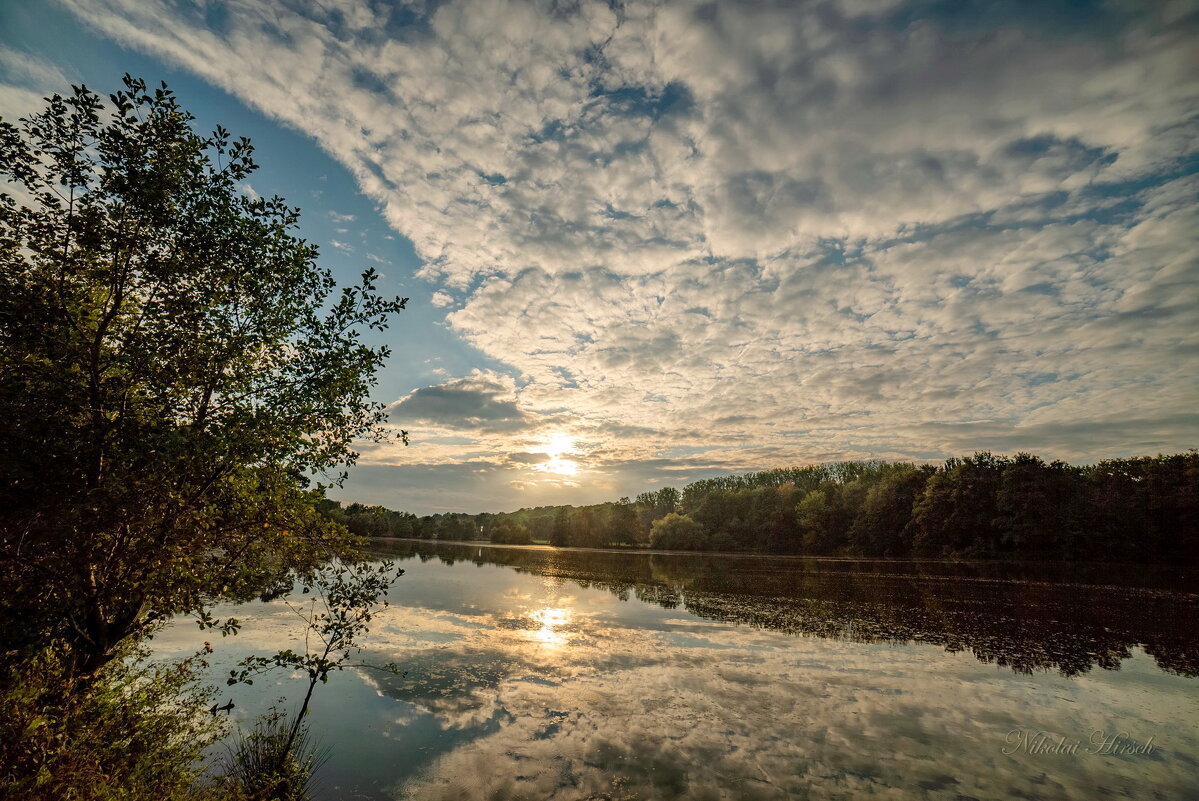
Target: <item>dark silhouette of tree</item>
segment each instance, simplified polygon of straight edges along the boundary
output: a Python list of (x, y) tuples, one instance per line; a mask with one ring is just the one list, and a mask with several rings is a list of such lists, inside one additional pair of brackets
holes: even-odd
[[(1105, 461), (1093, 466), (1074, 466), (1024, 453), (1009, 457), (982, 452), (937, 466), (870, 461), (790, 468), (703, 480), (687, 485), (681, 493), (669, 488), (594, 506), (538, 507), (501, 515), (458, 516), (485, 527), (502, 518), (525, 527), (533, 540), (586, 547), (655, 543), (656, 525), (672, 514), (684, 516), (700, 529), (679, 539), (687, 549), (824, 555), (988, 557), (1199, 562), (1199, 452)], [(408, 521), (413, 531), (428, 532), (436, 521), (434, 538), (452, 539), (447, 515)]]
[(560, 507), (555, 514), (550, 540), (550, 545), (561, 546), (569, 545), (570, 540), (570, 513), (571, 507)]
[(200, 137), (170, 91), (127, 78), (106, 109), (97, 95), (79, 86), (70, 97), (52, 96), (45, 110), (16, 125), (0, 121), (0, 174), (23, 198), (0, 194), (0, 547), (6, 584), (0, 607), (0, 639), (5, 659), (54, 643), (77, 676), (89, 676), (114, 656), (123, 642), (143, 636), (171, 614), (193, 612), (206, 625), (219, 625), (206, 611), (218, 597), (245, 597), (275, 580), (290, 565), (310, 564), (348, 541), (320, 510), (321, 492), (307, 488), (309, 476), (354, 462), (353, 440), (381, 436), (385, 412), (368, 395), (388, 349), (364, 344), (363, 332), (382, 329), (405, 301), (378, 296), (372, 271), (338, 294), (330, 273), (316, 266), (317, 249), (293, 234), (300, 215), (280, 198), (249, 198), (239, 189), (255, 169), (251, 144), (222, 130)]
[(859, 554), (871, 556), (901, 556), (911, 552), (911, 543), (904, 533), (911, 519), (914, 503), (923, 495), (928, 479), (936, 470), (930, 467), (917, 468), (909, 465), (897, 465), (896, 469), (889, 471), (867, 490), (848, 533), (848, 548)]
[(610, 509), (607, 522), (606, 540), (609, 545), (626, 545), (636, 543), (640, 529), (636, 511), (631, 501), (627, 497), (623, 497)]
[(971, 457), (947, 460), (944, 469), (930, 478), (923, 495), (916, 505), (909, 527), (916, 552), (926, 555), (962, 555), (995, 553), (999, 545), (1000, 530), (997, 524), (997, 494), (1006, 460), (986, 452), (980, 452)]
[(502, 519), (491, 528), (489, 541), (500, 544), (528, 544), (533, 540), (527, 527), (521, 523), (506, 519)]

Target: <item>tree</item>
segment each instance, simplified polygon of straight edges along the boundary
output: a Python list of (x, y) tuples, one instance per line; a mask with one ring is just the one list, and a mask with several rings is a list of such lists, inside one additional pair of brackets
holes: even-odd
[(897, 465), (880, 477), (879, 481), (868, 489), (853, 521), (848, 534), (850, 547), (857, 553), (870, 556), (898, 556), (910, 553), (911, 543), (904, 539), (903, 534), (911, 519), (913, 506), (922, 495), (926, 484), (935, 468)]
[(842, 488), (830, 481), (821, 489), (810, 492), (795, 506), (796, 521), (802, 533), (802, 541), (805, 552), (813, 554), (829, 554), (844, 542), (847, 525), (847, 513), (842, 502)]
[(576, 547), (601, 547), (605, 544), (603, 540), (603, 532), (599, 524), (594, 508), (586, 506), (573, 510), (570, 514), (568, 526), (568, 545)]
[(612, 504), (607, 523), (606, 541), (610, 544), (620, 544), (625, 545), (634, 543), (640, 531), (640, 527), (635, 508), (629, 498), (623, 496), (617, 503)]
[(674, 550), (700, 550), (706, 547), (707, 539), (700, 525), (686, 515), (672, 512), (653, 522), (651, 536), (651, 545), (655, 548)]
[(532, 542), (532, 538), (528, 529), (523, 523), (508, 519), (503, 519), (491, 526), (490, 541), (499, 544), (528, 544)]
[(554, 520), (550, 535), (549, 544), (558, 547), (566, 546), (570, 544), (571, 527), (570, 521), (571, 511), (571, 507), (567, 506), (563, 506), (558, 508), (555, 513)]
[[(398, 673), (395, 664), (376, 666), (350, 662), (353, 654), (361, 650), (361, 637), (365, 635), (375, 614), (388, 605), (386, 594), (391, 585), (404, 571), (395, 569), (393, 563), (346, 563), (334, 560), (300, 576), (304, 595), (316, 590), (305, 610), (284, 595), (284, 603), (307, 623), (303, 654), (288, 648), (269, 657), (251, 656), (244, 659), (230, 673), (227, 683), (231, 685), (241, 682), (252, 684), (255, 676), (279, 667), (303, 675), (308, 683), (299, 709), (284, 726), (278, 726), (279, 718), (269, 715), (240, 750), (240, 764), (235, 763), (234, 774), (252, 799), (274, 799), (280, 801), (309, 798), (305, 791), (313, 765), (305, 756), (306, 747), (297, 751), (296, 744), (306, 739), (306, 717), (317, 683), (327, 683), (330, 675), (352, 666), (375, 667)], [(244, 757), (255, 757), (247, 763)]]
[(406, 300), (379, 296), (373, 270), (338, 294), (331, 274), (316, 265), (317, 249), (294, 234), (300, 213), (279, 198), (251, 198), (239, 189), (256, 168), (251, 144), (220, 129), (201, 137), (171, 92), (127, 77), (108, 108), (85, 86), (47, 99), (47, 109), (16, 124), (0, 121), (0, 173), (21, 197), (0, 193), (0, 544), (6, 589), (0, 608), (0, 639), (7, 660), (53, 644), (80, 677), (90, 676), (116, 654), (121, 643), (144, 636), (172, 613), (195, 613), (203, 625), (235, 629), (235, 621), (216, 621), (206, 611), (217, 597), (245, 597), (297, 564), (312, 564), (347, 542), (343, 529), (316, 511), (322, 486), (309, 487), (310, 478), (355, 462), (354, 439), (384, 436), (385, 411), (368, 396), (388, 349), (363, 342), (366, 330), (382, 330)]
[(997, 523), (1001, 529), (1001, 544), (1004, 550), (1033, 554), (1050, 553), (1065, 554), (1070, 552), (1077, 537), (1081, 509), (1078, 501), (1082, 495), (1082, 483), (1077, 471), (1065, 463), (1057, 461), (1047, 465), (1037, 456), (1019, 452), (1005, 467), (996, 495)]
[(997, 457), (988, 452), (978, 452), (971, 457), (948, 459), (943, 469), (930, 478), (922, 495), (914, 506), (912, 517), (904, 536), (911, 536), (915, 552), (925, 555), (991, 555), (998, 550), (999, 537), (997, 497), (1001, 479), (1008, 460), (1001, 456)]

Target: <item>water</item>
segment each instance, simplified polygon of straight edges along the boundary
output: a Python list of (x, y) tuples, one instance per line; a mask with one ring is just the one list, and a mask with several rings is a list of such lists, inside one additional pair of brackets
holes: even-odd
[[(406, 570), (372, 629), (363, 663), (400, 662), (405, 676), (357, 667), (316, 688), (310, 721), (319, 741), (332, 750), (317, 787), (319, 799), (854, 799), (858, 798), (1199, 799), (1199, 583), (1189, 570), (635, 554), (392, 541), (376, 546), (376, 556), (394, 559)], [(243, 656), (301, 645), (302, 623), (282, 600), (240, 606), (243, 634), (216, 644), (215, 678)], [(299, 676), (277, 675), (228, 690), (237, 720), (248, 721), (282, 696), (293, 704), (304, 683)], [(203, 639), (193, 625), (179, 624), (158, 638), (163, 655), (187, 654)]]

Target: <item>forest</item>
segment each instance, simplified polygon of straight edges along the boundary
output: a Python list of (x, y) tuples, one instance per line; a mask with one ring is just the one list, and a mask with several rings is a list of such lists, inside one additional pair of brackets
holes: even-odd
[(1077, 466), (1024, 453), (1006, 456), (983, 452), (933, 465), (879, 461), (846, 462), (770, 470), (695, 481), (680, 490), (669, 487), (612, 502), (586, 506), (543, 506), (506, 513), (415, 515), (381, 507), (323, 501), (324, 512), (360, 536), (459, 541), (482, 539), (501, 544), (547, 543), (555, 546), (616, 547), (818, 555), (945, 558), (998, 558), (1199, 563), (1199, 450), (1179, 454), (1105, 460), (1093, 465)]

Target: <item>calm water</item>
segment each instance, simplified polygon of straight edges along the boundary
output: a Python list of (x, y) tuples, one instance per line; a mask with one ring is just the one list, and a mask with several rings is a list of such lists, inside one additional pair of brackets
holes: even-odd
[[(1199, 798), (1199, 586), (1194, 571), (670, 555), (486, 547), (394, 541), (375, 549), (407, 570), (390, 593), (391, 606), (375, 622), (364, 661), (402, 663), (404, 677), (362, 669), (344, 672), (316, 690), (310, 724), (332, 754), (319, 780), (321, 799), (762, 799), (855, 798), (1001, 799)], [(246, 654), (294, 647), (302, 624), (281, 601), (240, 606), (243, 633), (218, 645), (215, 676)], [(248, 721), (279, 698), (302, 692), (300, 678), (280, 675), (222, 692), (236, 702), (235, 720)], [(187, 653), (202, 640), (192, 625), (179, 625), (159, 637), (161, 654)]]

